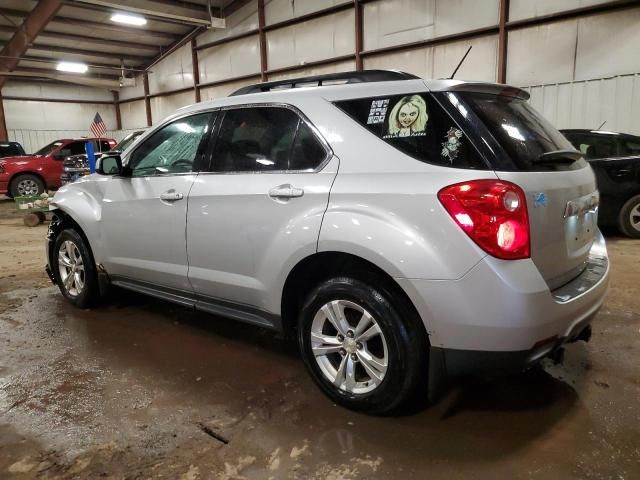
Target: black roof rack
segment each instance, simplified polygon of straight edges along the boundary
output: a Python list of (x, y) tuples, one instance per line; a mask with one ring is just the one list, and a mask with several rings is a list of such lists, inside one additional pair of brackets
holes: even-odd
[(353, 71), (311, 76), (260, 83), (243, 87), (228, 96), (234, 96), (285, 89), (290, 89), (304, 87), (329, 85), (389, 81), (419, 79), (419, 77), (409, 73), (393, 70), (366, 70), (362, 71)]

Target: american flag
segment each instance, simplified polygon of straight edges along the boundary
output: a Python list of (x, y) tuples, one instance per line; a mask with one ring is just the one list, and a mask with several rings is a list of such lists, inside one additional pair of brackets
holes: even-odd
[(107, 131), (106, 125), (97, 111), (94, 118), (89, 128), (92, 134), (96, 137), (101, 137), (105, 135)]

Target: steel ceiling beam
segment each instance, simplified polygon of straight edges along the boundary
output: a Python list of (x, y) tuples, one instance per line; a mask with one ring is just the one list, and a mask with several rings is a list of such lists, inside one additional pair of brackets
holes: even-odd
[(197, 9), (175, 5), (166, 10), (166, 5), (150, 0), (130, 0), (126, 1), (100, 0), (67, 0), (65, 3), (72, 6), (83, 8), (92, 8), (104, 11), (115, 11), (127, 12), (146, 16), (155, 20), (186, 24), (200, 26), (208, 26), (212, 24), (206, 6), (201, 9)]
[[(24, 20), (22, 24), (1, 51), (0, 56), (8, 57), (10, 58), (0, 58), (0, 71), (5, 72), (11, 72), (17, 65), (21, 56), (30, 48), (31, 44), (38, 35), (56, 14), (62, 5), (62, 0), (40, 0)], [(0, 89), (6, 81), (6, 77), (0, 77)]]
[(134, 60), (141, 63), (148, 61), (151, 57), (121, 53), (103, 52), (95, 50), (89, 50), (74, 48), (53, 46), (40, 43), (34, 43), (29, 45), (29, 49), (45, 52), (51, 52), (75, 55), (116, 60)]
[[(50, 24), (58, 24), (70, 26), (82, 26), (94, 29), (100, 29), (107, 30), (119, 33), (132, 34), (153, 38), (160, 38), (173, 41), (181, 35), (138, 27), (99, 22), (70, 17), (61, 16), (57, 16), (50, 21)], [(25, 11), (0, 7), (0, 15), (19, 18), (24, 18), (30, 13)]]

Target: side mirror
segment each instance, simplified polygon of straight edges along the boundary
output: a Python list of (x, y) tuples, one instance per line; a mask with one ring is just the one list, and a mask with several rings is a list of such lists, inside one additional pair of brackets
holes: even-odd
[(96, 169), (96, 173), (103, 175), (122, 175), (123, 171), (122, 162), (120, 155), (105, 155), (97, 160)]

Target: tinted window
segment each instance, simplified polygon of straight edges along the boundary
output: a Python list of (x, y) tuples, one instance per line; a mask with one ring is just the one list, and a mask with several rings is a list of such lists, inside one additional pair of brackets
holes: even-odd
[(487, 167), (463, 131), (430, 94), (414, 94), (409, 95), (360, 99), (337, 102), (337, 106), (377, 137), (401, 151), (423, 162), (458, 168), (486, 169)]
[(576, 149), (581, 151), (587, 159), (592, 159), (607, 158), (616, 156), (616, 141), (614, 137), (601, 134), (579, 134), (569, 133), (566, 136)]
[(18, 144), (0, 144), (0, 158), (4, 157), (25, 155), (23, 151)]
[(505, 95), (499, 95), (480, 93), (462, 93), (460, 95), (487, 127), (509, 156), (513, 164), (514, 169), (522, 171), (551, 170), (581, 168), (585, 165), (583, 159), (572, 163), (537, 163), (538, 158), (545, 153), (560, 150), (573, 149), (571, 143), (552, 125), (537, 112), (523, 99)]
[(634, 137), (632, 138), (625, 138), (621, 139), (620, 144), (620, 156), (640, 156), (640, 137)]
[(236, 109), (226, 111), (218, 134), (214, 151), (214, 170), (222, 172), (249, 172), (302, 170), (315, 169), (325, 158), (327, 153), (309, 128), (302, 122), (297, 114), (290, 109), (274, 107), (257, 107)]
[(55, 149), (61, 145), (62, 145), (62, 142), (57, 141), (49, 144), (37, 151), (34, 155), (40, 155), (44, 156), (48, 155)]
[(85, 141), (80, 141), (78, 142), (72, 142), (64, 146), (60, 152), (60, 154), (69, 155), (76, 155), (85, 153)]
[(160, 174), (191, 172), (200, 144), (208, 129), (209, 112), (180, 119), (164, 127), (155, 133), (137, 148), (131, 156), (128, 164), (133, 176), (144, 176)]

